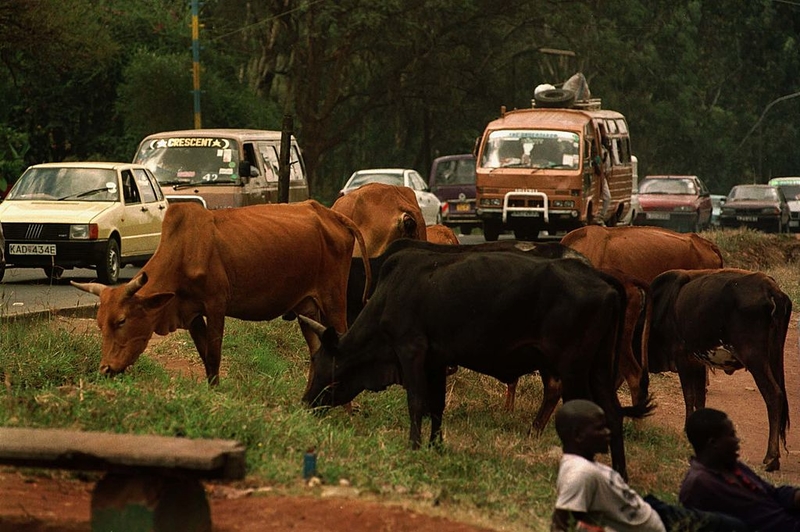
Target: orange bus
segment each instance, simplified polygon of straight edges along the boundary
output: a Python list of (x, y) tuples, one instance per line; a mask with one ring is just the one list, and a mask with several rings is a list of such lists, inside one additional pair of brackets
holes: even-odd
[[(501, 107), (501, 116), (488, 124), (476, 145), (476, 194), (477, 214), (483, 224), (485, 240), (496, 240), (501, 232), (511, 230), (517, 239), (536, 239), (543, 230), (552, 237), (590, 223), (602, 223), (612, 226), (627, 218), (630, 210), (634, 175), (628, 126), (625, 117), (618, 112), (601, 109), (600, 99), (577, 101), (570, 98), (563, 104), (545, 100), (531, 108), (508, 111)], [(608, 183), (605, 205), (603, 198), (603, 178)]]

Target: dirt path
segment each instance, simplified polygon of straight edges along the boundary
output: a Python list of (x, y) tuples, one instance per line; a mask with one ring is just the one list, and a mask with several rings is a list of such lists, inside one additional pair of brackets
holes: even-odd
[[(488, 532), (488, 529), (450, 521), (442, 517), (420, 514), (404, 508), (366, 501), (334, 497), (326, 498), (287, 497), (274, 495), (235, 497), (243, 492), (212, 486), (210, 495), (215, 532), (264, 532), (277, 531), (316, 532), (321, 530), (340, 532), (359, 530), (405, 532)], [(70, 479), (66, 474), (61, 478), (26, 476), (13, 469), (0, 469), (0, 531), (31, 532), (82, 532), (90, 530), (90, 495), (93, 483)], [(724, 409), (734, 421), (742, 441), (741, 457), (758, 471), (762, 471), (761, 463), (766, 449), (768, 429), (765, 405), (749, 373), (741, 371), (731, 376), (718, 372), (710, 376), (707, 406)], [(785, 373), (791, 419), (800, 424), (800, 350), (798, 346), (798, 312), (792, 318), (785, 348)], [(652, 419), (681, 431), (684, 418), (684, 407), (677, 374), (659, 376), (658, 408)], [(764, 475), (774, 483), (800, 485), (800, 428), (788, 430), (787, 441), (788, 455), (782, 450), (781, 471)]]

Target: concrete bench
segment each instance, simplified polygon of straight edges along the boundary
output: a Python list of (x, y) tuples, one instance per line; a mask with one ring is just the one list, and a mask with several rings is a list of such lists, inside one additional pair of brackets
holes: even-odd
[(104, 471), (106, 475), (96, 484), (92, 493), (91, 514), (92, 532), (128, 530), (211, 532), (210, 508), (201, 480), (231, 480), (244, 478), (245, 472), (245, 447), (237, 441), (217, 439), (194, 439), (53, 429), (40, 429), (0, 427), (0, 465), (39, 468)]

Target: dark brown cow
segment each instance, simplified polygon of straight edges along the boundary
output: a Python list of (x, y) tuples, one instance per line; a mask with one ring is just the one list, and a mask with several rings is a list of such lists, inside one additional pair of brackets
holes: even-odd
[(721, 268), (723, 264), (721, 252), (715, 244), (695, 234), (683, 234), (656, 227), (606, 227), (591, 225), (574, 230), (563, 237), (561, 243), (578, 251), (588, 258), (595, 267), (617, 278), (625, 286), (630, 302), (627, 311), (624, 335), (632, 340), (620, 355), (620, 372), (629, 386), (634, 404), (642, 399), (636, 397), (635, 383), (641, 380), (641, 371), (649, 365), (641, 346), (646, 339), (648, 325), (641, 312), (647, 309), (648, 298), (646, 288), (657, 275), (672, 269), (702, 269)]
[[(374, 257), (380, 255), (392, 241), (402, 238), (409, 238), (419, 240), (427, 240), (427, 232), (424, 218), (413, 190), (407, 187), (377, 183), (369, 183), (338, 198), (330, 208), (348, 217), (354, 222), (361, 232), (365, 241), (367, 257)], [(356, 249), (354, 255), (359, 256), (361, 252)]]
[[(163, 224), (161, 242), (156, 252), (135, 278), (125, 285), (112, 288), (95, 283), (72, 285), (100, 296), (97, 321), (102, 333), (102, 357), (100, 371), (109, 374), (121, 372), (136, 361), (154, 333), (165, 335), (178, 329), (188, 329), (203, 362), (209, 382), (215, 384), (218, 380), (225, 316), (246, 320), (270, 320), (292, 312), (318, 319), (342, 333), (346, 330), (346, 301), (347, 281), (355, 241), (364, 250), (363, 238), (352, 221), (310, 199), (303, 203), (262, 205), (212, 211), (193, 203), (170, 204)], [(318, 338), (304, 323), (300, 326), (312, 353), (320, 346)], [(370, 285), (369, 263), (365, 259), (366, 287)]]
[(778, 470), (780, 466), (779, 438), (785, 444), (786, 429), (789, 425), (789, 414), (784, 375), (783, 352), (792, 306), (791, 300), (770, 277), (762, 273), (736, 269), (717, 269), (713, 270), (672, 270), (658, 276), (651, 284), (653, 303), (653, 320), (649, 345), (649, 356), (652, 369), (675, 367), (680, 377), (687, 415), (705, 406), (708, 367), (720, 369), (730, 374), (742, 368), (750, 372), (766, 404), (769, 421), (768, 447), (764, 460), (766, 471)]

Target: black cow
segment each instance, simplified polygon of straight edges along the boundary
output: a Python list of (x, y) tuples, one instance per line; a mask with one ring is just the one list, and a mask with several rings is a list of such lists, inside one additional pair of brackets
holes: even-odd
[[(557, 242), (541, 243), (534, 243), (525, 241), (507, 240), (468, 245), (453, 245), (432, 243), (427, 241), (407, 238), (393, 240), (381, 255), (369, 259), (371, 272), (379, 272), (382, 265), (389, 257), (398, 251), (409, 248), (430, 250), (445, 253), (466, 253), (492, 251), (518, 252), (531, 256), (554, 259), (569, 258), (580, 260), (591, 266), (590, 261), (581, 253), (567, 246)], [(359, 258), (352, 258), (347, 290), (347, 321), (348, 327), (354, 323), (364, 306), (364, 299), (366, 279), (365, 263)], [(372, 284), (368, 293), (370, 297), (374, 293), (376, 284)]]
[(684, 397), (687, 417), (694, 411), (705, 406), (707, 368), (719, 368), (730, 374), (742, 368), (749, 371), (765, 401), (769, 420), (768, 448), (764, 460), (766, 471), (772, 471), (780, 469), (779, 437), (785, 445), (785, 434), (790, 422), (784, 375), (783, 352), (792, 306), (791, 300), (770, 277), (762, 273), (736, 269), (715, 269), (711, 270), (670, 270), (656, 277), (651, 285), (653, 314), (648, 351), (650, 370), (655, 372), (670, 370), (678, 372)]
[(538, 369), (561, 380), (564, 400), (589, 398), (604, 408), (612, 434), (611, 450), (613, 466), (622, 474), (626, 474), (621, 416), (641, 417), (649, 413), (649, 404), (623, 410), (615, 393), (615, 354), (622, 327), (625, 304), (625, 289), (615, 281), (578, 260), (534, 260), (521, 254), (505, 252), (483, 253), (441, 252), (412, 246), (392, 253), (382, 265), (373, 295), (348, 331), (340, 336), (333, 328), (316, 327), (323, 346), (312, 357), (312, 376), (302, 400), (314, 407), (346, 404), (364, 390), (380, 391), (395, 383), (406, 387), (410, 421), (410, 438), (413, 449), (420, 447), (422, 416), (431, 415), (431, 443), (441, 442), (441, 427), (445, 401), (445, 377), (447, 367), (462, 366), (509, 383)]

